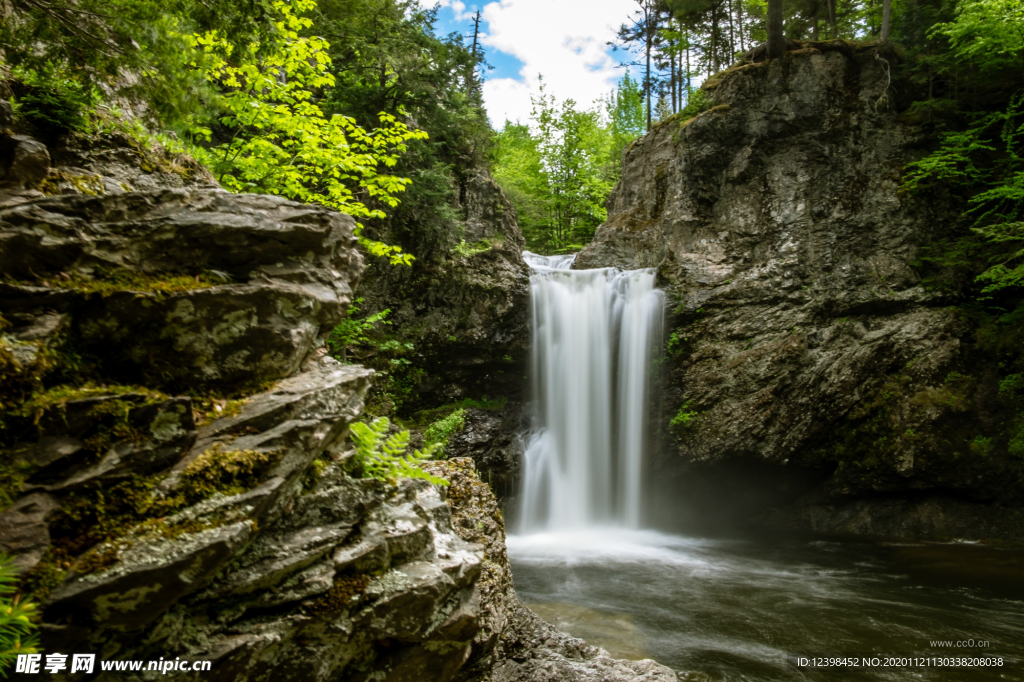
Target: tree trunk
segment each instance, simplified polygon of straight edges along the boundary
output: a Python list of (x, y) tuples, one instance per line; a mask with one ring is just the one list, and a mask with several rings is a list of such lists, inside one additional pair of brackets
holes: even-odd
[(817, 41), (819, 40), (819, 19), (818, 17), (820, 9), (819, 3), (816, 0), (812, 3), (810, 12), (811, 16), (811, 20), (812, 40)]
[(783, 28), (783, 23), (782, 0), (768, 0), (767, 21), (767, 58), (772, 59), (783, 57), (786, 51), (786, 46)]
[[(646, 101), (646, 130), (650, 131), (652, 127), (651, 94), (652, 87), (651, 78), (651, 59), (652, 39), (650, 27), (648, 25), (646, 39), (646, 70), (645, 79)], [(650, 22), (650, 16), (647, 21)]]
[(886, 42), (889, 38), (891, 17), (891, 0), (883, 0), (883, 12), (881, 34), (881, 40)]
[(733, 9), (733, 4), (732, 0), (728, 0), (729, 33), (730, 47), (730, 52), (728, 60), (728, 64), (732, 64), (736, 54), (734, 28)]
[(671, 68), (670, 78), (671, 88), (671, 110), (673, 114), (677, 112), (677, 91), (678, 89), (676, 67), (676, 57), (673, 43), (670, 41), (670, 55), (669, 53)]
[(712, 5), (711, 49), (711, 59), (713, 66), (711, 73), (717, 73), (720, 69), (718, 43), (718, 22), (719, 18), (718, 13), (719, 6), (717, 2)]
[(737, 13), (739, 28), (740, 49), (743, 53), (747, 51), (745, 44), (744, 36), (745, 30), (743, 19), (743, 7), (741, 2), (739, 9)]
[(477, 56), (479, 32), (479, 26), (481, 18), (481, 11), (477, 10), (473, 20), (474, 22), (474, 30), (471, 54), (472, 58), (472, 62), (468, 81), (468, 86), (467, 91), (471, 96), (476, 86), (476, 76)]
[(837, 0), (826, 0), (829, 18), (830, 29), (830, 38), (834, 39), (838, 37), (837, 24), (837, 17), (836, 4)]
[(689, 104), (689, 99), (691, 91), (691, 78), (690, 55), (688, 33), (687, 31), (686, 38), (687, 36), (686, 59), (686, 103)]

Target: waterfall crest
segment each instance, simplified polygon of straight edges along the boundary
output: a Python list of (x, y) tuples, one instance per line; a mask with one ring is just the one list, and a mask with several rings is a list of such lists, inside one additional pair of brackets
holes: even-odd
[(570, 270), (575, 256), (541, 256), (524, 251), (524, 260), (531, 266), (532, 330), (531, 368), (535, 409), (533, 429), (525, 438), (520, 518), (521, 533), (612, 524), (637, 529), (641, 524), (643, 463), (645, 446), (644, 422), (649, 398), (650, 361), (661, 340), (665, 295), (654, 287), (654, 269), (623, 272), (615, 269)]

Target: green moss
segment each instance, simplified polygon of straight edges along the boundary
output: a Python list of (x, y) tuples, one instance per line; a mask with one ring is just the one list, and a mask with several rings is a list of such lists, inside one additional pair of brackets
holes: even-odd
[(206, 498), (218, 492), (228, 495), (239, 494), (252, 488), (263, 479), (280, 457), (280, 452), (262, 452), (254, 450), (225, 450), (219, 442), (203, 453), (188, 465), (182, 473), (179, 489), (189, 502), (193, 503)]
[(0, 450), (0, 510), (5, 509), (15, 502), (19, 496), (25, 481), (35, 468), (31, 463), (20, 460), (12, 449)]
[(90, 482), (62, 498), (61, 507), (50, 523), (51, 546), (38, 566), (22, 578), (21, 592), (33, 594), (37, 600), (44, 601), (51, 590), (59, 584), (65, 572), (73, 567), (78, 574), (103, 570), (117, 563), (123, 551), (131, 546), (129, 534), (142, 537), (153, 535), (171, 540), (217, 526), (221, 522), (216, 519), (195, 519), (183, 517), (170, 524), (165, 519), (217, 493), (235, 495), (257, 486), (279, 457), (279, 453), (262, 453), (250, 450), (232, 451), (216, 446), (201, 455), (184, 470), (178, 493), (169, 496), (155, 492), (163, 476), (137, 476), (112, 485), (108, 482)]
[(14, 284), (29, 284), (67, 290), (73, 290), (88, 294), (107, 296), (124, 291), (155, 294), (159, 296), (212, 287), (226, 282), (225, 277), (206, 272), (193, 275), (178, 273), (167, 273), (151, 274), (122, 269), (98, 268), (90, 276), (78, 272), (70, 273), (63, 273), (59, 276), (44, 278), (31, 282), (8, 281)]
[(217, 419), (234, 417), (240, 415), (249, 398), (228, 399), (209, 396), (193, 398), (193, 408), (196, 414), (196, 423), (197, 427), (205, 426)]
[(80, 194), (93, 195), (99, 195), (107, 193), (98, 175), (85, 174), (72, 174), (62, 170), (51, 169), (46, 178), (36, 184), (34, 188), (46, 195), (58, 195), (62, 193), (61, 183), (70, 183)]

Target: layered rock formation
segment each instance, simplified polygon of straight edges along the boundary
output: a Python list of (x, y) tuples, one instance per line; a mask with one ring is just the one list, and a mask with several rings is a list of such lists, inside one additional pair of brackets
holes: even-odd
[[(452, 482), (449, 488), (422, 480), (362, 478), (347, 436), (349, 423), (360, 417), (374, 371), (337, 362), (324, 352), (325, 337), (344, 317), (362, 270), (349, 216), (264, 195), (233, 195), (198, 183), (149, 191), (106, 191), (102, 182), (86, 192), (70, 187), (56, 197), (14, 187), (0, 217), (0, 413), (0, 551), (14, 558), (24, 590), (41, 605), (41, 644), (45, 653), (96, 653), (100, 660), (208, 660), (209, 671), (176, 674), (179, 679), (246, 680), (509, 680), (658, 682), (676, 679), (673, 671), (651, 662), (617, 662), (600, 650), (558, 632), (517, 603), (505, 554), (503, 521), (495, 499), (468, 459), (433, 463), (430, 470)], [(516, 327), (514, 259), (519, 255), (514, 222), (503, 221), (509, 239), (463, 267), (508, 306), (489, 321)], [(493, 413), (474, 409), (458, 447), (486, 450), (494, 445), (491, 433), (472, 426)], [(506, 343), (475, 318), (458, 322), (468, 344)], [(147, 679), (154, 673), (99, 670), (94, 675), (64, 670), (55, 679)], [(496, 204), (479, 201), (479, 231)], [(479, 314), (496, 314), (482, 303)]]
[[(671, 455), (658, 462), (668, 501), (662, 508), (669, 517), (673, 497), (706, 504), (716, 518), (795, 503), (772, 514), (777, 521), (822, 530), (916, 535), (1020, 538), (1022, 529), (1009, 506), (1020, 505), (1021, 462), (1004, 450), (987, 447), (998, 423), (1009, 416), (999, 400), (997, 359), (975, 345), (973, 321), (950, 306), (952, 299), (924, 287), (915, 263), (921, 249), (956, 229), (960, 209), (941, 194), (920, 198), (899, 191), (903, 165), (919, 156), (928, 137), (899, 114), (909, 103), (911, 88), (899, 81), (899, 56), (889, 47), (835, 41), (799, 44), (781, 60), (737, 64), (704, 84), (713, 106), (691, 119), (669, 118), (625, 152), (622, 179), (609, 200), (609, 218), (575, 266), (656, 267), (673, 300), (666, 410), (659, 418)], [(992, 502), (987, 523), (963, 523), (934, 509)]]

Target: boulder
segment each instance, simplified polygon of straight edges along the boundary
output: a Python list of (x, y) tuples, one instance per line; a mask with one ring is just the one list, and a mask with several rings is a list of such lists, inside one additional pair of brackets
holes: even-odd
[(46, 145), (28, 136), (0, 134), (0, 186), (16, 189), (21, 189), (35, 184), (47, 176), (50, 164), (50, 156)]

